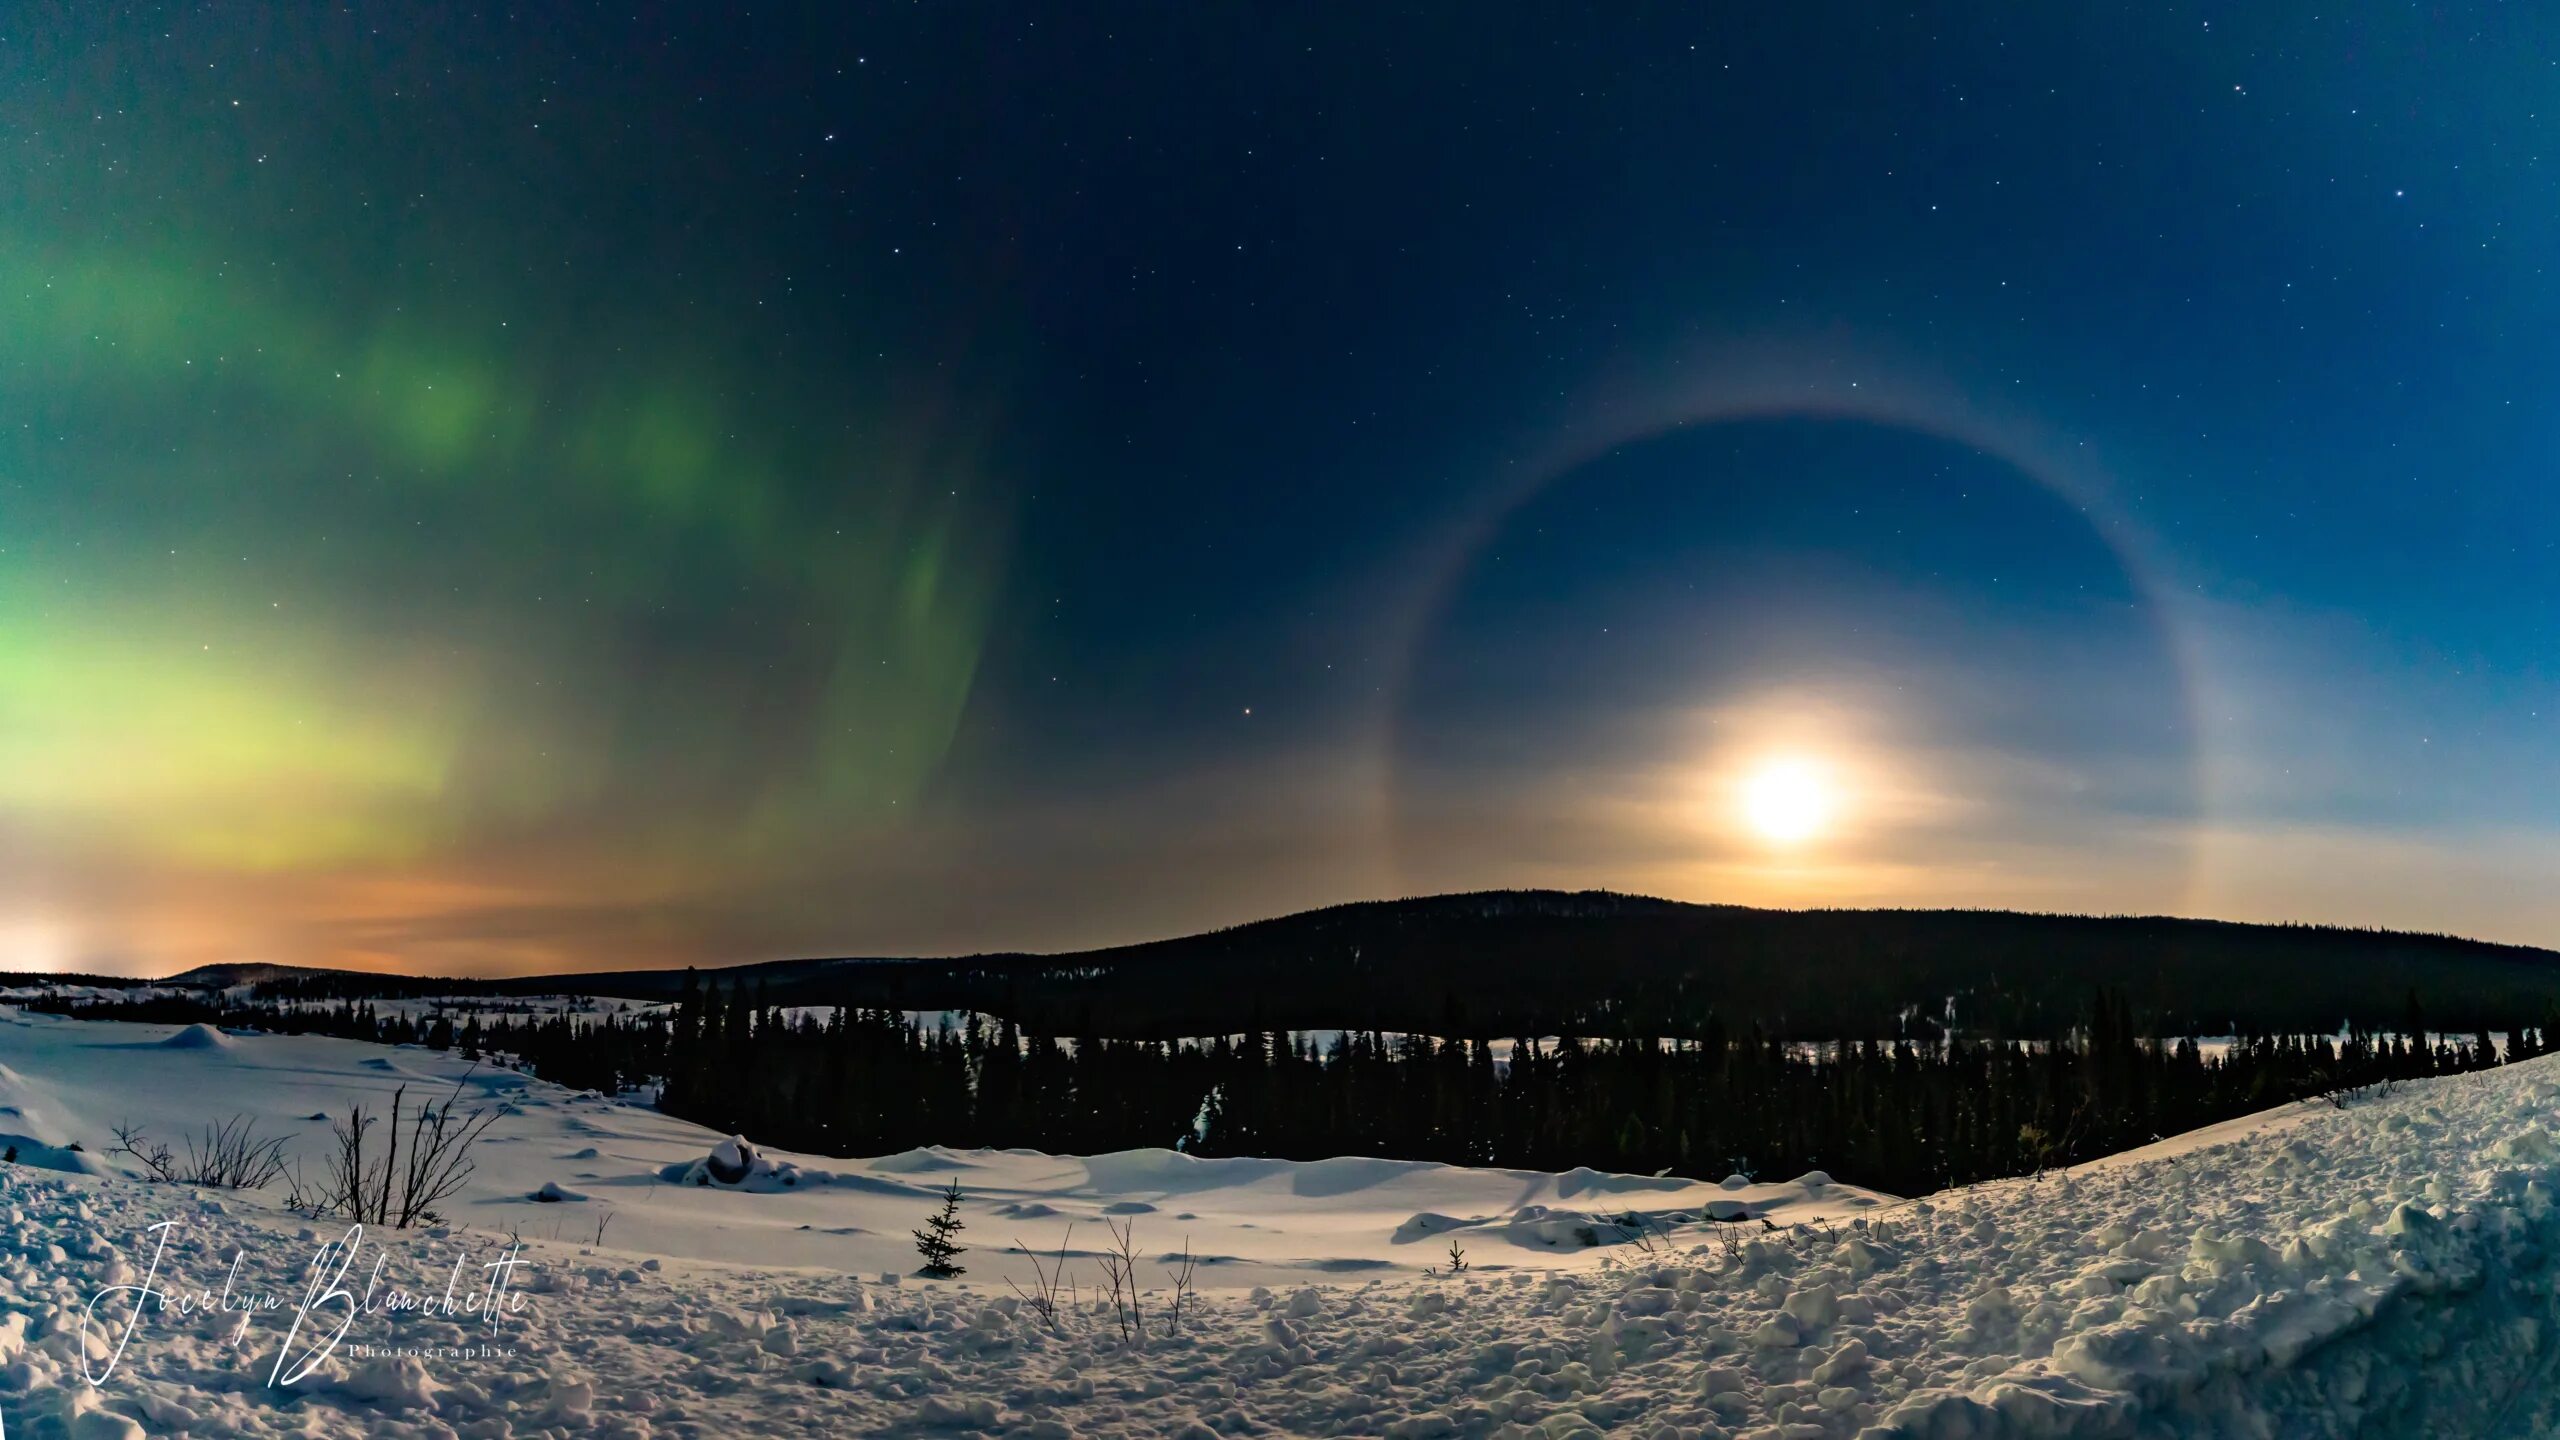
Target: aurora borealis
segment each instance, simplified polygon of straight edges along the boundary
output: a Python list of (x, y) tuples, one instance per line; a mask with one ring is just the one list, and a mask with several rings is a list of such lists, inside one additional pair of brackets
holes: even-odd
[[(153, 972), (239, 959), (477, 973), (1130, 940), (1361, 896), (1515, 884), (1594, 885), (1753, 903), (1981, 904), (2380, 923), (2551, 941), (2550, 521), (2555, 96), (2547, 44), (2504, 11), (2321, 16), (2154, 9), (2028, 16), (1291, 14), (1135, 6), (1085, 14), (891, 8), (401, 17), (192, 8), (11, 14), (0, 35), (0, 967)], [(1841, 792), (1824, 836), (1774, 848), (1731, 824), (1736, 788), (1766, 765), (1815, 765)]]
[[(0, 682), (0, 801), (10, 824), (21, 947), (110, 963), (172, 944), (229, 954), (228, 925), (321, 923), (332, 933), (265, 942), (391, 964), (449, 907), (621, 906), (688, 890), (700, 875), (787, 866), (814, 838), (893, 827), (936, 770), (965, 705), (990, 618), (1008, 513), (984, 488), (973, 441), (931, 419), (931, 386), (779, 369), (789, 335), (752, 334), (750, 283), (613, 270), (589, 282), (544, 273), (490, 223), (539, 195), (569, 151), (466, 179), (432, 133), (457, 130), (425, 76), (407, 127), (396, 94), (348, 94), (334, 75), (278, 69), (224, 21), (200, 36), (106, 38), (92, 78), (133, 86), (109, 162), (65, 154), (21, 173), (5, 257), (10, 451)], [(588, 237), (563, 221), (547, 233), (543, 269), (575, 270)], [(100, 910), (136, 909), (135, 935), (86, 940)], [(374, 120), (363, 143), (319, 133), (314, 115)], [(214, 78), (174, 75), (176, 56), (211, 50)], [(35, 117), (20, 117), (24, 150), (62, 142)], [(431, 186), (451, 196), (452, 220), (434, 222)], [(355, 38), (310, 36), (312, 59)]]

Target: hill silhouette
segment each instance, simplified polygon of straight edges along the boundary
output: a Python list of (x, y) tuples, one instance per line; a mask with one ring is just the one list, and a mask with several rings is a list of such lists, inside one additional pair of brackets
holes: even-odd
[[(2082, 916), (1979, 910), (1770, 910), (1597, 892), (1501, 891), (1339, 905), (1190, 936), (1062, 954), (992, 954), (940, 959), (850, 958), (785, 960), (702, 971), (703, 981), (752, 988), (765, 1004), (975, 1010), (1007, 1016), (1038, 1032), (1156, 1038), (1265, 1029), (1418, 1030), (1450, 1035), (1693, 1033), (1709, 1019), (1797, 1037), (1879, 1036), (1952, 1024), (1966, 1032), (2036, 1036), (2081, 1019), (2099, 988), (2122, 994), (2145, 1029), (2167, 1034), (2331, 1031), (2346, 1023), (2398, 1029), (2418, 999), (2427, 1028), (2465, 1031), (2540, 1022), (2560, 999), (2560, 952), (2438, 935), (2143, 916)], [(521, 978), (496, 984), (505, 993), (563, 992), (667, 1000), (682, 991), (684, 971), (648, 970)]]

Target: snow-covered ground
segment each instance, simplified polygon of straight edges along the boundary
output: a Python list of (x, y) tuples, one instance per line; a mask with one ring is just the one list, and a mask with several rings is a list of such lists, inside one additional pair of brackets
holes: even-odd
[[(345, 1307), (322, 1298), (295, 1329), (321, 1247), (343, 1230), (280, 1213), (270, 1197), (201, 1193), (108, 1174), (0, 1165), (0, 1422), (16, 1435), (513, 1434), (1504, 1435), (1508, 1436), (2529, 1435), (2554, 1433), (2560, 1299), (2549, 1257), (2560, 1249), (2560, 1057), (2328, 1106), (2295, 1106), (2065, 1173), (1902, 1202), (1823, 1182), (1750, 1187), (1581, 1173), (1552, 1176), (1351, 1159), (1306, 1163), (924, 1151), (861, 1162), (785, 1155), (745, 1190), (686, 1183), (718, 1136), (646, 1111), (484, 1070), (465, 1094), (506, 1108), (446, 1228), (364, 1239), (343, 1285), (360, 1309), (323, 1357)], [(348, 1042), (69, 1022), (0, 1009), (0, 1131), (30, 1157), (100, 1172), (118, 1120), (145, 1119), (166, 1135), (246, 1110), (314, 1162), (348, 1096), (450, 1087), (459, 1060)], [(916, 1263), (906, 1235), (952, 1178), (965, 1191), (962, 1280), (884, 1279)], [(1096, 1296), (1104, 1220), (1136, 1223), (1147, 1330), (1132, 1342)], [(1076, 1300), (1049, 1324), (1012, 1291), (1036, 1279), (1013, 1240), (1053, 1253), (1072, 1220)], [(1171, 1334), (1161, 1259), (1189, 1237), (1203, 1287)], [(132, 1291), (109, 1294), (83, 1336), (83, 1305), (147, 1277), (172, 1303), (142, 1314), (118, 1354)], [(1667, 1242), (1582, 1244), (1629, 1210), (1660, 1219)], [(1743, 1202), (1756, 1217), (1730, 1226), (1695, 1218), (1714, 1202)], [(494, 1329), (472, 1306), (505, 1273)], [(519, 1269), (492, 1273), (514, 1231), (525, 1241)], [(1472, 1268), (1434, 1274), (1454, 1237)], [(178, 1313), (199, 1288), (216, 1296), (209, 1313)], [(585, 1199), (532, 1201), (546, 1183)]]
[[(1089, 1248), (1103, 1240), (1105, 1218), (1135, 1225), (1137, 1241), (1159, 1252), (1192, 1248), (1201, 1289), (1301, 1284), (1359, 1274), (1412, 1274), (1443, 1263), (1454, 1239), (1475, 1265), (1596, 1266), (1610, 1247), (1581, 1244), (1583, 1229), (1613, 1243), (1630, 1213), (1658, 1221), (1736, 1207), (1777, 1220), (1850, 1217), (1889, 1198), (1846, 1186), (1740, 1185), (1577, 1172), (1555, 1175), (1362, 1158), (1310, 1162), (1194, 1158), (1157, 1149), (1073, 1158), (1033, 1152), (919, 1150), (861, 1161), (769, 1152), (779, 1170), (741, 1191), (687, 1183), (686, 1171), (723, 1137), (653, 1110), (470, 1063), (448, 1053), (311, 1036), (223, 1035), (201, 1028), (85, 1022), (0, 1007), (0, 1144), (18, 1143), (23, 1159), (99, 1172), (122, 1168), (106, 1156), (117, 1125), (139, 1120), (173, 1144), (235, 1113), (252, 1115), (264, 1135), (295, 1135), (294, 1150), (315, 1166), (351, 1096), (379, 1114), (402, 1085), (412, 1106), (464, 1082), (466, 1101), (506, 1108), (478, 1151), (478, 1174), (445, 1213), (457, 1226), (544, 1239), (594, 1238), (635, 1255), (876, 1274), (916, 1265), (910, 1233), (954, 1179), (965, 1193), (970, 1245)], [(552, 1204), (531, 1199), (548, 1183), (584, 1198)]]

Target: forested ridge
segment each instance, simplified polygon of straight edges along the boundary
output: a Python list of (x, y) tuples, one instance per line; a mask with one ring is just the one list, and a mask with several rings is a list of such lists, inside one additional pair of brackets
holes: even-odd
[[(1972, 911), (1766, 911), (1595, 893), (1501, 892), (1337, 907), (1179, 939), (1071, 955), (782, 962), (715, 970), (461, 981), (254, 966), (213, 968), (156, 985), (101, 979), (30, 1002), (79, 1014), (329, 1033), (498, 1056), (565, 1084), (615, 1092), (650, 1086), (666, 1111), (776, 1146), (829, 1155), (875, 1154), (930, 1144), (1093, 1152), (1148, 1146), (1301, 1159), (1352, 1153), (1528, 1168), (1787, 1175), (1814, 1168), (1906, 1193), (2090, 1158), (2266, 1106), (2535, 1054), (2560, 1020), (2560, 956), (2524, 947), (2380, 931)], [(551, 992), (630, 997), (621, 1008), (573, 1016), (523, 996)]]
[[(2449, 1029), (2500, 1028), (2560, 998), (2560, 953), (2437, 935), (2153, 917), (2068, 916), (1961, 910), (1767, 910), (1592, 892), (1509, 891), (1342, 905), (1186, 937), (1067, 954), (783, 961), (721, 969), (724, 983), (757, 986), (771, 1004), (985, 1012), (1046, 1033), (1161, 1039), (1255, 1030), (1377, 1030), (1495, 1038), (1521, 1034), (1614, 1034), (1635, 1023), (1662, 1035), (1703, 1036), (1710, 1021), (1803, 1040), (1892, 1033), (1949, 1024), (1968, 1034), (2038, 1036), (2079, 1021), (2095, 989), (2121, 993), (2147, 1028), (2163, 1034), (2334, 1033), (2345, 1025), (2390, 1026), (2414, 990)], [(680, 972), (642, 970), (499, 981), (494, 989), (674, 1000)]]
[(2441, 1035), (2412, 996), (2396, 1031), (2244, 1036), (2224, 1047), (2146, 1033), (2123, 997), (2100, 991), (2076, 1024), (2040, 1039), (1893, 1035), (1807, 1045), (1711, 1021), (1699, 1037), (1668, 1038), (1639, 1031), (1512, 1040), (1500, 1062), (1486, 1039), (1354, 1031), (1324, 1037), (1265, 1030), (1176, 1042), (1030, 1033), (1006, 1020), (966, 1014), (932, 1026), (888, 1010), (786, 1011), (754, 990), (692, 977), (674, 1007), (606, 1014), (387, 1014), (369, 1000), (328, 1001), (219, 992), (65, 999), (45, 1006), (76, 1015), (311, 1031), (454, 1050), (515, 1064), (564, 1084), (613, 1092), (654, 1085), (661, 1109), (766, 1144), (822, 1155), (876, 1155), (928, 1144), (1090, 1153), (1159, 1145), (1198, 1154), (1314, 1159), (1349, 1153), (1519, 1168), (1785, 1177), (1816, 1168), (1889, 1192), (1914, 1193), (2088, 1159), (2253, 1110), (2540, 1054), (2557, 1014), (2464, 1036)]

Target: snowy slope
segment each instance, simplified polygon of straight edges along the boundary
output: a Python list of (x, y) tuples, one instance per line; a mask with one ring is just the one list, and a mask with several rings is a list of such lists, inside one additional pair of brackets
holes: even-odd
[[(169, 1142), (240, 1111), (255, 1116), (264, 1135), (294, 1134), (297, 1151), (316, 1162), (351, 1095), (380, 1112), (403, 1084), (411, 1105), (463, 1079), (469, 1100), (508, 1108), (480, 1150), (479, 1173), (446, 1216), (460, 1226), (546, 1238), (592, 1238), (601, 1219), (612, 1247), (663, 1257), (878, 1273), (915, 1267), (910, 1233), (955, 1178), (968, 1195), (969, 1243), (1055, 1250), (1073, 1223), (1076, 1249), (1102, 1240), (1105, 1217), (1135, 1223), (1143, 1243), (1200, 1255), (1203, 1289), (1295, 1284), (1366, 1272), (1413, 1274), (1443, 1262), (1454, 1237), (1484, 1269), (1509, 1264), (1595, 1266), (1606, 1252), (1579, 1243), (1578, 1229), (1617, 1239), (1610, 1218), (1691, 1216), (1735, 1204), (1779, 1221), (1860, 1214), (1890, 1198), (1847, 1186), (1727, 1185), (1579, 1171), (1558, 1175), (1350, 1157), (1310, 1163), (1189, 1157), (1157, 1149), (1088, 1157), (930, 1149), (860, 1161), (769, 1152), (799, 1183), (749, 1194), (681, 1182), (722, 1137), (689, 1122), (428, 1050), (306, 1036), (226, 1035), (207, 1047), (174, 1027), (69, 1020), (0, 1007), (0, 1061), (28, 1079), (0, 1078), (0, 1108), (14, 1083), (26, 1085), (50, 1146), (83, 1139), (95, 1169), (119, 1124), (140, 1119)], [(564, 1204), (532, 1200), (547, 1183), (587, 1198)]]
[[(0, 1415), (15, 1434), (612, 1434), (1246, 1434), (1840, 1436), (2549, 1434), (2556, 1419), (2553, 1185), (2560, 1184), (2560, 1059), (2548, 1058), (2333, 1109), (2301, 1106), (2067, 1173), (1892, 1204), (1840, 1186), (1757, 1188), (1776, 1227), (1679, 1225), (1671, 1251), (1547, 1246), (1516, 1219), (1524, 1204), (1674, 1212), (1729, 1194), (1714, 1186), (1349, 1162), (1199, 1162), (1153, 1152), (1090, 1159), (930, 1151), (865, 1163), (795, 1160), (834, 1177), (768, 1195), (664, 1183), (659, 1172), (704, 1153), (705, 1131), (506, 1076), (483, 1088), (514, 1106), (453, 1231), (393, 1237), (381, 1283), (439, 1289), (457, 1261), (476, 1275), (510, 1226), (530, 1239), (520, 1311), (490, 1338), (476, 1317), (369, 1312), (300, 1384), (266, 1384), (325, 1230), (241, 1198), (19, 1166), (0, 1168)], [(333, 1105), (348, 1091), (454, 1069), (443, 1057), (324, 1040), (244, 1037), (166, 1045), (167, 1027), (84, 1025), (0, 1012), (0, 1059), (58, 1142), (160, 1103), (172, 1122), (250, 1104), (280, 1117)], [(1112, 1210), (1136, 1220), (1150, 1256), (1190, 1233), (1195, 1247), (1286, 1283), (1209, 1292), (1169, 1337), (1158, 1283), (1141, 1346), (1093, 1307), (1095, 1265), (1071, 1254), (1083, 1302), (1045, 1326), (1004, 1284), (1033, 1282), (1028, 1260), (1000, 1249), (1015, 1229), (1037, 1247)], [(152, 1264), (146, 1225), (178, 1218), (159, 1281), (289, 1297), (273, 1313), (146, 1316), (106, 1385), (81, 1384), (80, 1306), (102, 1285), (132, 1282)], [(931, 1190), (956, 1173), (970, 1193), (964, 1281), (882, 1283)], [(1419, 1274), (1448, 1242), (1418, 1211), (1483, 1221), (1458, 1232), (1480, 1267), (1460, 1276)], [(542, 1205), (520, 1198), (547, 1180), (597, 1199)], [(360, 1358), (356, 1343), (396, 1343), (428, 1354)], [(606, 1249), (578, 1245), (610, 1203)]]

